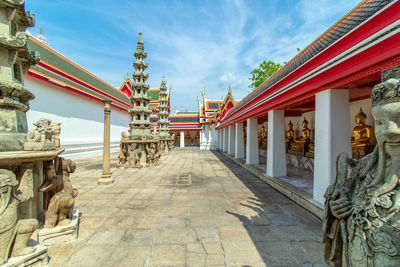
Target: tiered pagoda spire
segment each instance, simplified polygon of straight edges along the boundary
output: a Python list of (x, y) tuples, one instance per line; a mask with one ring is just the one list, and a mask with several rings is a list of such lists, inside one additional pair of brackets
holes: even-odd
[(142, 139), (143, 135), (147, 138), (151, 138), (150, 129), (151, 128), (150, 117), (151, 111), (148, 107), (150, 98), (147, 94), (149, 87), (149, 85), (145, 83), (149, 75), (145, 73), (145, 69), (148, 67), (148, 63), (144, 62), (144, 60), (148, 55), (144, 52), (144, 48), (142, 39), (142, 35), (143, 34), (139, 33), (139, 39), (137, 43), (137, 48), (134, 54), (136, 59), (133, 64), (135, 71), (132, 76), (133, 76), (132, 94), (130, 99), (133, 107), (130, 110), (132, 121), (129, 125), (130, 125), (130, 140), (137, 140)]
[(167, 96), (168, 96), (165, 78), (163, 77), (160, 88), (160, 97), (159, 104), (160, 102), (158, 117), (158, 121), (160, 134), (160, 138), (163, 139), (167, 137), (169, 137), (169, 122), (168, 117), (169, 117)]
[(23, 145), (26, 140), (27, 128), (27, 122), (26, 113), (29, 109), (29, 101), (35, 98), (29, 90), (24, 87), (24, 76), (30, 67), (39, 61), (38, 52), (29, 52), (27, 46), (28, 36), (25, 32), (26, 28), (34, 26), (35, 21), (34, 16), (31, 12), (25, 12), (24, 4), (23, 0), (16, 1), (0, 0), (1, 17), (0, 42), (1, 55), (0, 70), (0, 151), (14, 151), (23, 150)]

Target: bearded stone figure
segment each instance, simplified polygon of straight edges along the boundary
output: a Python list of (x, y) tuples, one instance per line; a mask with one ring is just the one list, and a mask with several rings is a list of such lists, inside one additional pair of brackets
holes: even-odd
[[(8, 261), (9, 257), (19, 256), (28, 254), (34, 251), (34, 247), (27, 247), (27, 243), (38, 224), (37, 219), (18, 219), (18, 206), (23, 202), (27, 201), (33, 197), (33, 177), (31, 169), (26, 170), (23, 172), (20, 170), (17, 171), (23, 173), (20, 183), (19, 184), (14, 173), (5, 169), (0, 169), (0, 265)], [(19, 187), (15, 190), (13, 189), (17, 186)]]
[(396, 67), (382, 72), (382, 78), (385, 82), (374, 86), (372, 93), (372, 111), (375, 121), (375, 133), (377, 141), (377, 145), (372, 153), (359, 160), (350, 159), (345, 153), (338, 156), (337, 163), (337, 173), (336, 180), (333, 185), (329, 187), (326, 193), (324, 229), (325, 260), (331, 266), (373, 266), (377, 267), (382, 266), (389, 267), (400, 266), (400, 188), (399, 184), (400, 168), (400, 68)]

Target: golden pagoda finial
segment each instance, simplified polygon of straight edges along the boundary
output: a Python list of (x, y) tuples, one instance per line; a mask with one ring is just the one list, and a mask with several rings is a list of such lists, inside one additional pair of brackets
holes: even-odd
[(229, 82), (229, 87), (228, 94), (232, 93), (231, 92), (231, 86)]
[(44, 32), (42, 27), (40, 27), (40, 35), (43, 35)]

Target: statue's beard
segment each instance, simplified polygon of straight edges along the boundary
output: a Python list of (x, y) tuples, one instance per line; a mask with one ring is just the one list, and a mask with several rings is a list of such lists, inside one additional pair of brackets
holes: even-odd
[(9, 188), (7, 192), (8, 193), (2, 194), (0, 196), (0, 214), (1, 216), (7, 207), (9, 203), (11, 195), (12, 190)]

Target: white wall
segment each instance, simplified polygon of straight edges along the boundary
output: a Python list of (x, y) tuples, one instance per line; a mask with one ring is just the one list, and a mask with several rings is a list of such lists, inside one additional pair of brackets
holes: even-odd
[[(93, 148), (97, 146), (96, 153), (87, 153), (79, 156), (79, 158), (88, 156), (101, 155), (102, 153), (101, 147), (103, 142), (103, 135), (104, 129), (103, 125), (104, 117), (104, 104), (100, 101), (89, 98), (69, 90), (41, 81), (29, 76), (25, 76), (25, 86), (35, 95), (35, 99), (30, 102), (30, 109), (27, 113), (28, 125), (28, 129), (34, 129), (33, 122), (41, 118), (47, 118), (57, 122), (61, 122), (61, 135), (60, 133), (61, 146), (70, 147), (75, 150), (89, 147)], [(111, 153), (120, 150), (118, 145), (122, 131), (128, 131), (131, 118), (130, 114), (112, 106), (111, 115), (111, 127), (110, 132), (112, 148)]]

